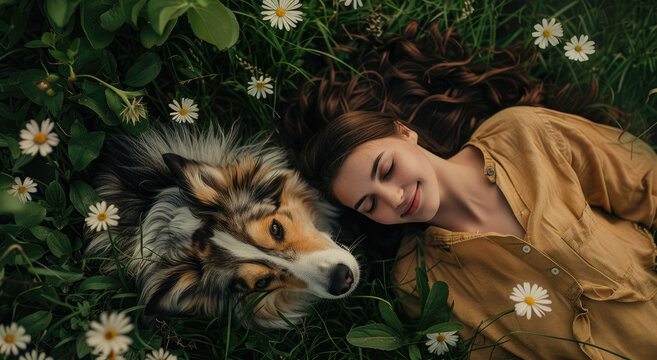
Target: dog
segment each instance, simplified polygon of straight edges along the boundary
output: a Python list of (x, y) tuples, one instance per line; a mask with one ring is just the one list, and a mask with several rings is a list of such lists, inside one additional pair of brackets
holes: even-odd
[[(84, 255), (100, 261), (99, 270), (110, 275), (121, 271), (137, 285), (140, 304), (146, 304), (146, 315), (216, 317), (233, 310), (238, 317), (243, 316), (246, 308), (252, 309), (253, 316), (245, 323), (267, 328), (287, 328), (288, 322), (299, 323), (311, 302), (318, 298), (337, 299), (349, 296), (357, 286), (360, 274), (358, 262), (347, 247), (336, 242), (332, 234), (336, 209), (321, 199), (320, 194), (304, 182), (298, 173), (289, 167), (284, 149), (269, 145), (265, 136), (256, 137), (248, 144), (241, 144), (237, 129), (225, 131), (216, 127), (204, 132), (192, 127), (153, 125), (139, 136), (122, 135), (108, 139), (105, 145), (105, 158), (101, 161), (95, 179), (97, 193), (101, 198), (119, 209), (119, 224), (104, 232), (85, 231), (88, 243)], [(231, 302), (236, 305), (228, 310)]]

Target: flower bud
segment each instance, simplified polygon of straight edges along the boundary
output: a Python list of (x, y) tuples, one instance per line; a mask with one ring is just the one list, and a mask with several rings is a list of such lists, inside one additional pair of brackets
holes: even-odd
[(56, 74), (52, 73), (47, 76), (46, 81), (51, 82), (49, 83), (56, 82), (60, 77)]
[(56, 95), (56, 92), (51, 88), (50, 88), (46, 90), (46, 94), (51, 97)]
[(50, 88), (50, 84), (48, 81), (44, 80), (39, 80), (38, 82), (37, 80), (36, 86), (40, 92), (41, 90), (42, 92), (47, 90)]

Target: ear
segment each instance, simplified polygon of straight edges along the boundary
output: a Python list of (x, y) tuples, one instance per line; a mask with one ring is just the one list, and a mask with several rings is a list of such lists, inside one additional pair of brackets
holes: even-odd
[(395, 124), (398, 134), (403, 137), (405, 139), (407, 139), (415, 143), (417, 143), (418, 139), (418, 133), (408, 127), (400, 121), (396, 119)]
[(220, 168), (192, 160), (187, 159), (175, 154), (170, 153), (162, 155), (164, 161), (171, 173), (177, 185), (183, 190), (183, 194), (187, 197), (190, 202), (198, 202), (204, 205), (212, 206), (217, 204), (221, 198), (220, 193), (226, 188), (226, 177)]

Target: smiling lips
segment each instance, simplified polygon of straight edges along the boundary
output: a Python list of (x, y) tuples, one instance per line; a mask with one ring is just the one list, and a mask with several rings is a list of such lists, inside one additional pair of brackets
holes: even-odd
[(412, 199), (408, 203), (404, 212), (401, 216), (402, 217), (409, 215), (411, 215), (418, 209), (419, 205), (420, 198), (419, 187), (419, 182), (417, 187), (416, 185), (416, 189)]

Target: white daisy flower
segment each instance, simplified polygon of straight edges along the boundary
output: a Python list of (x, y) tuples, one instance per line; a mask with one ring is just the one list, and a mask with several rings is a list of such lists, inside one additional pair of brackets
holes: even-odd
[(588, 35), (581, 35), (579, 39), (574, 35), (568, 43), (564, 46), (565, 54), (569, 59), (582, 62), (589, 59), (587, 55), (595, 53), (594, 45), (595, 45), (594, 41), (588, 41)]
[(8, 326), (0, 325), (0, 354), (8, 355), (12, 354), (17, 356), (20, 348), (22, 350), (26, 348), (27, 344), (31, 339), (30, 335), (26, 333), (25, 328), (14, 322)]
[(125, 335), (133, 329), (133, 325), (130, 318), (123, 313), (112, 312), (111, 315), (104, 311), (100, 316), (100, 323), (96, 321), (91, 321), (90, 328), (86, 333), (86, 344), (94, 349), (94, 353), (101, 354), (104, 358), (115, 359), (127, 350), (129, 346), (132, 342), (131, 338)]
[(277, 27), (282, 30), (284, 26), (287, 31), (289, 31), (291, 27), (296, 27), (296, 23), (302, 20), (301, 16), (302, 12), (298, 10), (294, 10), (302, 6), (299, 0), (264, 0), (262, 5), (265, 10), (260, 13), (266, 16), (262, 19), (266, 21), (269, 20), (272, 27)]
[(151, 353), (146, 356), (145, 360), (177, 360), (177, 356), (171, 354), (167, 351), (162, 348), (158, 349), (160, 350), (155, 350)]
[(18, 198), (20, 202), (24, 204), (32, 199), (30, 193), (33, 193), (37, 191), (37, 185), (30, 177), (26, 177), (23, 182), (19, 177), (15, 177), (15, 184), (13, 184), (11, 189), (8, 190), (8, 193)]
[(41, 156), (45, 156), (53, 151), (53, 147), (57, 146), (59, 142), (58, 136), (55, 132), (51, 132), (53, 129), (55, 124), (48, 119), (44, 119), (40, 128), (36, 121), (32, 120), (26, 125), (26, 129), (20, 130), (20, 136), (22, 140), (19, 145), (23, 154), (31, 155), (35, 155), (39, 152)]
[(48, 356), (44, 353), (40, 353), (35, 350), (33, 350), (29, 353), (27, 352), (23, 355), (19, 357), (19, 360), (53, 360), (53, 358), (49, 356)]
[(539, 46), (539, 48), (544, 49), (548, 46), (548, 42), (552, 45), (558, 44), (558, 40), (557, 37), (563, 36), (563, 32), (562, 25), (553, 18), (548, 23), (547, 19), (542, 19), (542, 24), (535, 24), (534, 28), (536, 31), (532, 33), (532, 36), (536, 38), (534, 44)]
[(86, 223), (91, 229), (95, 229), (96, 231), (107, 230), (108, 226), (114, 226), (118, 224), (118, 219), (120, 218), (118, 214), (118, 210), (113, 204), (108, 207), (105, 201), (96, 204), (89, 207), (90, 211), (87, 218), (85, 219)]
[(361, 8), (363, 5), (362, 0), (339, 0), (345, 3), (343, 4), (346, 6), (350, 6), (352, 3), (353, 1), (353, 8), (356, 9), (360, 6)]
[(539, 318), (543, 316), (545, 312), (550, 312), (551, 308), (546, 305), (552, 303), (546, 290), (536, 284), (530, 286), (529, 282), (524, 282), (524, 286), (519, 284), (513, 289), (510, 299), (517, 302), (515, 305), (515, 310), (518, 316), (525, 316), (526, 314), (528, 320), (531, 319), (532, 310)]
[(273, 85), (269, 83), (272, 79), (269, 77), (260, 76), (259, 80), (252, 76), (248, 88), (248, 94), (254, 96), (258, 99), (261, 97), (265, 99), (267, 94), (273, 94)]
[(184, 122), (193, 123), (198, 117), (198, 107), (192, 99), (182, 97), (181, 101), (182, 105), (179, 104), (177, 100), (173, 100), (173, 103), (168, 105), (175, 112), (171, 112), (172, 120), (173, 120), (179, 123), (186, 123)]
[(439, 355), (443, 354), (449, 351), (448, 345), (451, 346), (455, 346), (458, 340), (458, 336), (454, 330), (449, 332), (433, 333), (425, 335), (429, 339), (425, 344), (428, 348), (429, 352)]

